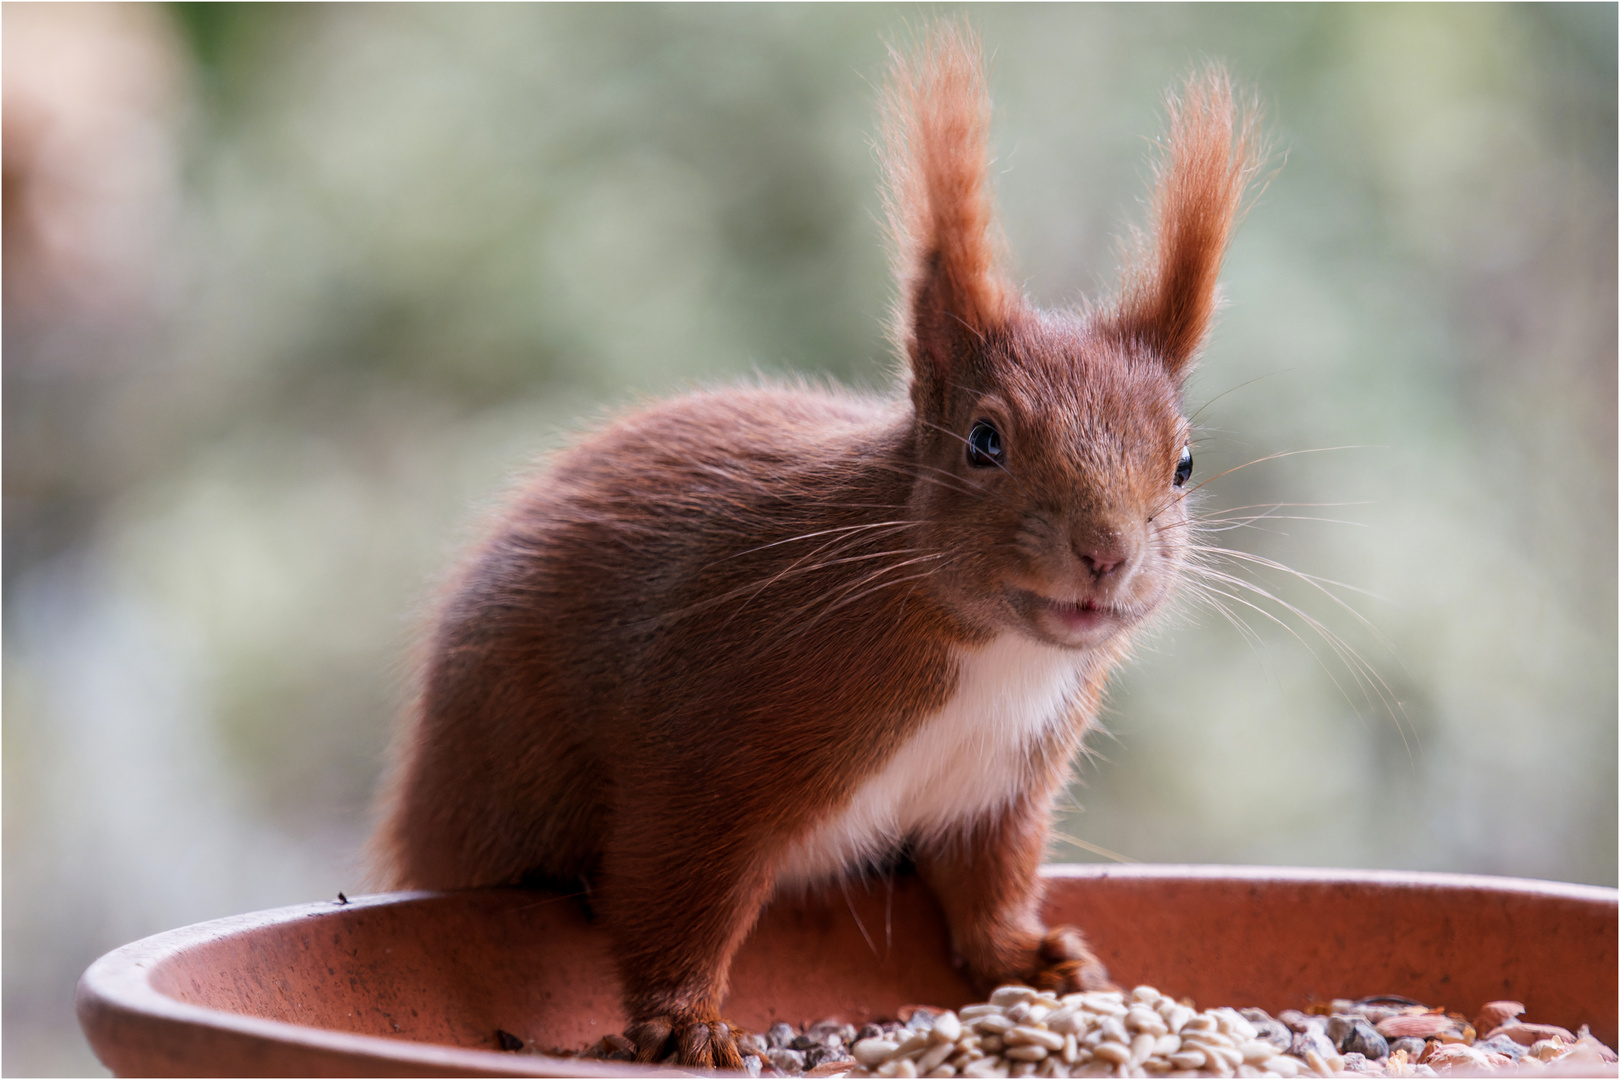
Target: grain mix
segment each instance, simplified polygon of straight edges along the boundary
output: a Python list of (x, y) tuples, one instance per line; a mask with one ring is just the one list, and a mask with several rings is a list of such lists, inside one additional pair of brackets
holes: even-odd
[(945, 1077), (1090, 1077), (1113, 1076), (1188, 1077), (1327, 1077), (1342, 1073), (1382, 1076), (1430, 1076), (1505, 1071), (1523, 1074), (1551, 1070), (1563, 1075), (1615, 1075), (1615, 1053), (1581, 1028), (1579, 1032), (1519, 1019), (1525, 1006), (1511, 1001), (1490, 1002), (1473, 1020), (1397, 996), (1334, 1001), (1305, 1012), (1285, 1009), (1274, 1017), (1259, 1009), (1217, 1008), (1203, 1011), (1145, 985), (1132, 990), (1057, 995), (1022, 986), (1003, 986), (985, 1002), (953, 1011), (919, 1007), (902, 1010), (902, 1020), (857, 1027), (830, 1019), (798, 1031), (781, 1022), (765, 1033), (742, 1036), (745, 1067), (754, 1076)]

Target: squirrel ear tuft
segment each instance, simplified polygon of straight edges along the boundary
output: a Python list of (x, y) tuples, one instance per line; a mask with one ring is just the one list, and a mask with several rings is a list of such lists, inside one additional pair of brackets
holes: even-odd
[(1181, 95), (1168, 96), (1169, 137), (1161, 146), (1152, 201), (1152, 236), (1137, 238), (1115, 307), (1100, 320), (1102, 330), (1154, 353), (1178, 381), (1185, 376), (1206, 338), (1217, 303), (1217, 278), (1229, 238), (1242, 208), (1244, 194), (1263, 161), (1255, 106), (1237, 107), (1231, 83), (1224, 69), (1212, 66), (1188, 78)]
[(915, 56), (908, 58), (891, 49), (892, 67), (884, 98), (882, 158), (887, 181), (885, 207), (898, 294), (894, 316), (894, 338), (911, 365), (916, 383), (932, 397), (954, 378), (966, 338), (977, 338), (1004, 324), (1019, 301), (999, 269), (1001, 241), (994, 224), (987, 190), (989, 105), (977, 39), (964, 23), (946, 22), (934, 26)]

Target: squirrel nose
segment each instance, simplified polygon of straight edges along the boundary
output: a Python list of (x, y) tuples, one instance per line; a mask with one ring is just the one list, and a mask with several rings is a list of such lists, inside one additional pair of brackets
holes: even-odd
[(1094, 552), (1081, 554), (1080, 558), (1089, 568), (1095, 576), (1100, 577), (1107, 576), (1126, 561), (1126, 555), (1110, 550), (1100, 550)]
[(1131, 545), (1126, 538), (1118, 536), (1109, 536), (1105, 538), (1075, 539), (1073, 549), (1080, 562), (1098, 579), (1110, 576), (1128, 564), (1133, 554)]

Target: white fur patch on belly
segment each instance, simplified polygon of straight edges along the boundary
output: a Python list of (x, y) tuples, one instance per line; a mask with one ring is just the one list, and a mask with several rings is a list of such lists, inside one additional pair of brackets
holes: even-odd
[(979, 649), (960, 651), (957, 691), (940, 710), (925, 720), (882, 770), (864, 781), (849, 803), (795, 841), (778, 872), (777, 889), (801, 887), (840, 877), (884, 857), (906, 839), (935, 837), (1004, 804), (1027, 783), (1030, 749), (1040, 736), (1065, 719), (1088, 664), (1088, 653), (1057, 648), (1014, 634), (1005, 634)]

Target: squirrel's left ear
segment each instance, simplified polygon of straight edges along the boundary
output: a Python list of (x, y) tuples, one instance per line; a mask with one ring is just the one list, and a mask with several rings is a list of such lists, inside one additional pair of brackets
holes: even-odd
[(1170, 132), (1157, 167), (1151, 239), (1140, 237), (1113, 310), (1102, 313), (1100, 330), (1154, 354), (1178, 382), (1184, 378), (1208, 334), (1217, 301), (1217, 278), (1228, 240), (1248, 186), (1263, 160), (1254, 108), (1239, 109), (1234, 103), (1231, 83), (1223, 69), (1212, 67), (1187, 79), (1182, 95), (1168, 98)]

